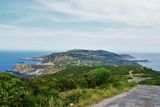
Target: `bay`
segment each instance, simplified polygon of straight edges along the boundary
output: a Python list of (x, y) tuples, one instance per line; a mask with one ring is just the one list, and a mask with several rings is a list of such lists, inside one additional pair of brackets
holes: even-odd
[(27, 52), (23, 51), (0, 51), (0, 72), (7, 70), (12, 70), (13, 66), (18, 63), (22, 63), (31, 64), (38, 63), (35, 61), (22, 61), (19, 59), (23, 58), (30, 57), (40, 56), (47, 55), (53, 52), (39, 52), (25, 51)]
[(147, 60), (150, 62), (139, 62), (139, 64), (148, 68), (150, 68), (157, 71), (160, 71), (160, 54), (158, 53), (131, 53), (129, 54), (133, 56), (137, 58), (135, 59), (142, 60)]

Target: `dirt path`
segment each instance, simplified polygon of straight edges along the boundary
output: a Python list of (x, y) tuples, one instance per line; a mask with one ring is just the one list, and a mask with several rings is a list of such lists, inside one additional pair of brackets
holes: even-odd
[(158, 86), (152, 86), (142, 85), (138, 85), (138, 86), (132, 89), (128, 92), (121, 94), (111, 98), (106, 99), (97, 104), (89, 106), (90, 107), (160, 107), (160, 87)]
[(134, 78), (133, 73), (132, 75), (133, 70), (131, 71), (129, 71), (129, 75), (130, 75), (133, 80)]
[(130, 73), (129, 74), (132, 79), (129, 79), (128, 82), (136, 82), (138, 86), (138, 82), (140, 82), (144, 80), (150, 79), (151, 78), (146, 78), (134, 77), (132, 72), (135, 72), (133, 70), (128, 72)]

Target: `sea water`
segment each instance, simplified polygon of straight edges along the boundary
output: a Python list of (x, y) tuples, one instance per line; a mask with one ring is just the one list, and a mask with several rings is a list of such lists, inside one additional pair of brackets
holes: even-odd
[(160, 71), (160, 54), (156, 53), (157, 54), (151, 53), (131, 53), (129, 54), (133, 56), (137, 58), (135, 59), (142, 60), (147, 60), (150, 62), (139, 62), (139, 64), (148, 68), (150, 68), (157, 71)]
[(38, 63), (35, 61), (24, 61), (20, 60), (20, 59), (28, 57), (42, 56), (47, 55), (53, 52), (26, 52), (22, 51), (24, 52), (16, 51), (0, 51), (0, 72), (7, 70), (12, 70), (13, 66), (18, 63), (22, 63), (31, 64)]

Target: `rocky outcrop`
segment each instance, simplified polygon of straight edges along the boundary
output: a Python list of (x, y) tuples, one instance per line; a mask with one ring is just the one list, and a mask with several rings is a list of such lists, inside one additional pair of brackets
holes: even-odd
[(50, 74), (55, 73), (63, 69), (61, 68), (63, 67), (57, 67), (53, 65), (36, 65), (22, 64), (16, 64), (13, 69), (14, 72), (16, 72), (29, 75), (37, 75)]
[(29, 73), (35, 71), (35, 69), (31, 66), (33, 65), (25, 64), (16, 64), (13, 68), (14, 73), (15, 72), (24, 73)]

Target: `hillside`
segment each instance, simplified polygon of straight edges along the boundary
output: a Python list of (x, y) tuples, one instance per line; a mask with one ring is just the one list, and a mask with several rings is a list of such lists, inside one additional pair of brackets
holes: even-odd
[(65, 52), (53, 53), (49, 55), (37, 57), (29, 58), (25, 59), (28, 60), (34, 60), (39, 61), (41, 62), (35, 65), (21, 64), (16, 64), (13, 70), (13, 71), (22, 73), (31, 74), (38, 74), (36, 75), (45, 74), (49, 74), (57, 72), (69, 66), (103, 66), (107, 65), (119, 67), (117, 66), (140, 66), (134, 61), (129, 60), (133, 58), (133, 57), (129, 55), (125, 54), (122, 55), (102, 50), (86, 50), (76, 49), (74, 50), (70, 50)]
[(15, 107), (70, 107), (70, 105), (73, 105), (73, 107), (84, 107), (87, 105), (93, 104), (105, 98), (111, 97), (121, 93), (127, 91), (136, 85), (134, 82), (128, 82), (128, 79), (132, 79), (132, 77), (129, 73), (131, 70), (134, 77), (143, 78), (141, 77), (146, 78), (150, 77), (151, 78), (151, 82), (147, 82), (147, 84), (149, 83), (153, 83), (154, 81), (152, 80), (157, 80), (156, 85), (160, 83), (158, 80), (160, 74), (150, 69), (145, 68), (141, 67), (128, 67), (130, 66), (124, 67), (119, 67), (109, 66), (97, 67), (75, 66), (70, 66), (65, 69), (50, 75), (46, 75), (38, 76), (30, 78), (19, 78), (6, 73), (0, 73), (0, 90), (1, 88), (0, 95), (0, 104), (1, 106), (10, 107), (10, 106)]

